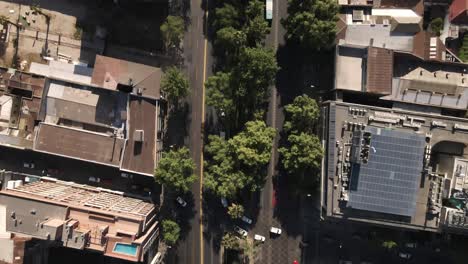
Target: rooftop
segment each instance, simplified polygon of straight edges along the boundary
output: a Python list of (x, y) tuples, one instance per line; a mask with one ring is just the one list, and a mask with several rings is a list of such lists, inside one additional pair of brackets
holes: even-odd
[(335, 88), (339, 90), (343, 90), (372, 93), (377, 94), (391, 94), (393, 67), (393, 51), (386, 49), (374, 47), (365, 47), (340, 45), (337, 47), (336, 70), (336, 81)]
[(154, 99), (160, 99), (160, 84), (162, 73), (161, 69), (154, 67), (122, 60), (103, 56), (97, 54), (95, 63), (91, 83), (107, 89), (116, 90), (123, 85), (125, 87), (121, 89), (130, 89), (135, 94)]
[(122, 93), (113, 93), (102, 89), (91, 87), (78, 85), (54, 80), (50, 80), (47, 97), (46, 112), (46, 122), (54, 124), (60, 123), (60, 119), (94, 125), (108, 127), (121, 128), (126, 118), (127, 96)]
[(468, 22), (468, 1), (464, 0), (453, 0), (453, 1), (449, 9), (449, 19), (452, 23), (461, 24), (467, 24)]
[(64, 62), (58, 61), (49, 61), (49, 65), (33, 62), (32, 62), (30, 67), (29, 72), (51, 78), (84, 84), (91, 84), (91, 80), (92, 74), (93, 69), (85, 66), (80, 65), (76, 65)]
[(124, 150), (125, 140), (117, 137), (93, 132), (89, 132), (84, 130), (59, 126), (44, 123), (40, 123), (39, 126), (36, 138), (34, 144), (34, 150), (51, 154), (72, 158), (119, 167), (121, 157)]
[[(412, 133), (370, 127), (363, 132), (353, 132), (353, 144), (352, 155), (367, 155), (364, 160), (360, 160), (360, 157), (356, 157), (356, 162), (352, 162), (349, 195), (349, 201), (347, 206), (351, 208), (378, 212), (408, 216), (413, 216), (416, 209), (416, 201), (417, 191), (422, 172), (425, 142), (425, 136)], [(366, 133), (369, 141), (367, 146), (362, 146), (363, 136), (366, 137)], [(353, 148), (358, 148), (362, 152), (354, 153)]]
[[(122, 162), (121, 169), (131, 171), (153, 175), (155, 167), (156, 157), (156, 140), (155, 140), (157, 116), (157, 109), (154, 101), (142, 98), (131, 96), (129, 106), (129, 128), (128, 137)], [(136, 133), (143, 133), (142, 141), (137, 140), (135, 136)]]
[(418, 59), (414, 59), (404, 54), (397, 54), (395, 57), (393, 85), (391, 95), (381, 98), (387, 100), (406, 102), (421, 105), (428, 105), (436, 107), (465, 110), (468, 106), (468, 79), (465, 74), (468, 69), (468, 65), (431, 61), (425, 61)]
[(71, 207), (77, 207), (104, 213), (111, 213), (131, 218), (139, 219), (144, 219), (156, 210), (153, 204), (140, 200), (124, 196), (120, 193), (101, 189), (85, 185), (78, 184), (70, 182), (56, 181), (41, 181), (43, 180), (19, 186), (13, 189), (2, 190), (1, 192), (8, 195), (21, 197), (44, 202), (49, 202)]
[(377, 24), (373, 25), (367, 24), (354, 24), (352, 25), (348, 25), (346, 31), (345, 43), (351, 45), (370, 46), (411, 52), (413, 49), (413, 33), (400, 33), (396, 34), (391, 31), (391, 26), (382, 24)]
[[(386, 108), (339, 102), (329, 102), (323, 107), (324, 115), (327, 119), (324, 137), (327, 141), (326, 150), (326, 165), (323, 176), (323, 206), (328, 216), (334, 218), (344, 218), (355, 221), (415, 229), (438, 231), (440, 218), (433, 211), (440, 212), (440, 207), (431, 207), (430, 202), (442, 204), (432, 197), (441, 197), (440, 187), (438, 195), (434, 186), (439, 186), (443, 175), (450, 175), (450, 170), (442, 169), (454, 167), (452, 162), (438, 157), (439, 153), (450, 153), (455, 148), (446, 142), (459, 142), (462, 153), (468, 138), (468, 123), (465, 119), (445, 116), (429, 111), (424, 112), (394, 108)], [(442, 173), (442, 177), (436, 176)]]

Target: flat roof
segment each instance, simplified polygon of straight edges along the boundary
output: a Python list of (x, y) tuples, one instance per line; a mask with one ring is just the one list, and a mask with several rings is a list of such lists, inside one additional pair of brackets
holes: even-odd
[(373, 8), (372, 11), (372, 15), (377, 16), (387, 16), (396, 17), (413, 18), (417, 18), (421, 19), (421, 17), (416, 13), (412, 10), (407, 8)]
[(60, 126), (52, 125), (44, 123), (40, 123), (36, 138), (34, 144), (34, 150), (47, 153), (99, 163), (114, 166), (119, 166), (123, 149), (124, 149), (125, 140), (124, 139), (82, 130)]
[(65, 80), (78, 83), (87, 84), (91, 84), (91, 78), (93, 69), (85, 66), (80, 65), (76, 65), (64, 62), (58, 61), (49, 61), (49, 65), (33, 62), (32, 62), (29, 69), (29, 72), (40, 75), (58, 79)]
[[(369, 127), (365, 130), (370, 136), (370, 148), (368, 152), (368, 162), (352, 163), (349, 193), (349, 201), (347, 205), (350, 208), (412, 217), (415, 213), (416, 207), (417, 190), (421, 177), (423, 169), (423, 162), (425, 143), (425, 136), (413, 133), (373, 127)], [(355, 132), (353, 134), (359, 133), (362, 140), (362, 132)], [(357, 144), (361, 145), (361, 139)]]
[(142, 96), (154, 99), (160, 99), (160, 85), (162, 74), (162, 72), (160, 68), (150, 66), (118, 59), (99, 55), (96, 55), (96, 58), (91, 83), (110, 90), (117, 90), (118, 83), (119, 84), (129, 85), (130, 81), (133, 88), (133, 93), (138, 94), (137, 90), (140, 90)]
[(61, 118), (74, 121), (101, 126), (120, 128), (126, 119), (127, 95), (123, 93), (116, 93), (97, 88), (73, 84), (61, 81), (50, 80), (47, 97), (46, 112), (46, 116), (55, 118), (45, 120), (51, 123), (57, 118)]
[(362, 91), (363, 87), (362, 77), (363, 71), (363, 64), (366, 51), (364, 47), (360, 48), (349, 47), (338, 45), (337, 48), (336, 69), (335, 80), (335, 89), (344, 90), (358, 91)]
[[(154, 174), (156, 153), (156, 144), (155, 140), (156, 136), (156, 124), (157, 118), (156, 105), (155, 101), (139, 97), (131, 96), (130, 98), (129, 111), (129, 127), (124, 155), (121, 167), (121, 169), (126, 170), (153, 175)], [(134, 139), (135, 130), (143, 130), (144, 136), (143, 142), (136, 142)]]
[(72, 182), (40, 180), (35, 182), (19, 186), (13, 189), (7, 189), (0, 191), (0, 194), (6, 194), (12, 196), (20, 197), (43, 202), (53, 203), (64, 206), (82, 209), (86, 208), (91, 211), (96, 211), (105, 214), (113, 214), (132, 218), (142, 220), (154, 213), (155, 209), (154, 205), (143, 200), (127, 197), (121, 193), (109, 190), (102, 189), (86, 185), (78, 184)]
[(392, 94), (381, 98), (385, 100), (398, 101), (422, 105), (427, 105), (444, 108), (465, 110), (468, 106), (468, 79), (463, 72), (468, 68), (468, 66), (446, 65), (441, 63), (429, 62), (418, 63), (414, 61), (405, 62), (397, 58), (395, 71), (396, 75), (393, 79), (392, 86)]
[(346, 31), (346, 36), (345, 38), (346, 44), (366, 46), (370, 45), (376, 47), (385, 48), (394, 50), (398, 50), (410, 52), (413, 50), (413, 33), (407, 33), (392, 34), (390, 25), (377, 24), (373, 25), (367, 24), (354, 24), (352, 25), (348, 25)]

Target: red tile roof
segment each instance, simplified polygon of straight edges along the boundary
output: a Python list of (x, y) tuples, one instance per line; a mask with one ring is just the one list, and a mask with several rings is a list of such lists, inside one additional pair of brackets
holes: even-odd
[(380, 94), (391, 94), (392, 90), (393, 64), (393, 51), (388, 49), (373, 47), (369, 47), (368, 50), (367, 67), (366, 88), (366, 92)]
[(468, 1), (466, 0), (454, 0), (451, 5), (450, 7), (449, 14), (449, 18), (452, 23), (461, 24), (468, 24)]

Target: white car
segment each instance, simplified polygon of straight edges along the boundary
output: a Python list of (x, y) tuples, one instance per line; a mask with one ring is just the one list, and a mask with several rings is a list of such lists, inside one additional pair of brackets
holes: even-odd
[(279, 235), (283, 232), (282, 231), (280, 228), (272, 227), (271, 226), (270, 231), (271, 233)]
[(92, 176), (88, 178), (89, 182), (93, 182), (98, 183), (102, 180), (98, 177), (94, 177)]
[(411, 254), (402, 252), (399, 253), (399, 257), (400, 257), (404, 259), (410, 259), (411, 258)]
[(267, 239), (265, 237), (257, 234), (254, 235), (254, 240), (262, 242), (263, 242)]
[(241, 220), (246, 223), (248, 224), (252, 224), (252, 220), (249, 218), (245, 216), (242, 216)]
[(248, 234), (249, 233), (245, 230), (237, 226), (235, 226), (234, 229), (238, 234), (244, 237), (246, 237)]
[(162, 255), (159, 251), (155, 256), (151, 262), (151, 264), (157, 264), (161, 263)]
[(228, 206), (228, 202), (226, 198), (222, 197), (221, 200), (221, 202), (224, 208), (227, 208)]
[(186, 207), (187, 204), (186, 201), (184, 201), (180, 196), (176, 198), (176, 200), (182, 207)]

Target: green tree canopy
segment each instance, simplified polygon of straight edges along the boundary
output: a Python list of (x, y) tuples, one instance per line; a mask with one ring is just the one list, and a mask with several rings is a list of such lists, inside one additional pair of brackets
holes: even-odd
[(155, 180), (159, 183), (173, 188), (179, 191), (184, 192), (188, 192), (191, 186), (197, 177), (194, 173), (195, 168), (195, 164), (190, 155), (188, 148), (182, 146), (182, 148), (163, 153), (162, 157), (158, 164), (158, 166), (155, 171)]
[(240, 29), (241, 17), (239, 10), (234, 6), (230, 4), (226, 3), (223, 6), (215, 9), (213, 21), (213, 28), (217, 31), (221, 29), (221, 28), (230, 27), (237, 29)]
[(265, 5), (264, 1), (253, 0), (249, 2), (245, 12), (246, 21), (244, 27), (244, 31), (247, 36), (248, 42), (250, 47), (255, 47), (261, 44), (265, 37), (270, 31), (270, 28), (267, 21), (265, 19), (264, 15), (265, 9)]
[(433, 32), (438, 36), (440, 36), (442, 30), (444, 25), (444, 23), (443, 19), (439, 17), (434, 19), (430, 22), (430, 27), (432, 31)]
[(396, 247), (397, 247), (397, 243), (393, 241), (385, 241), (382, 243), (382, 247), (388, 250), (390, 250)]
[(336, 0), (288, 0), (288, 10), (289, 16), (284, 20), (282, 22), (287, 31), (286, 38), (294, 41), (308, 48), (312, 48), (318, 50), (331, 47), (333, 45), (336, 34), (336, 28), (337, 14), (340, 9)]
[(468, 62), (468, 34), (465, 34), (463, 38), (462, 46), (459, 51), (458, 57), (464, 62)]
[(253, 192), (263, 186), (265, 174), (265, 168), (271, 156), (272, 143), (275, 135), (275, 131), (272, 127), (267, 127), (263, 121), (251, 121), (246, 123), (246, 128), (236, 136), (226, 141), (217, 136), (209, 136), (209, 142), (205, 149), (207, 156), (205, 164), (205, 169), (204, 186), (213, 191), (218, 195), (223, 197), (232, 198), (241, 190), (247, 188)]
[(240, 244), (240, 240), (236, 235), (231, 232), (226, 232), (228, 233), (225, 233), (222, 239), (221, 244), (224, 248), (232, 250), (240, 250), (241, 248)]
[(323, 154), (323, 150), (321, 146), (319, 138), (315, 135), (304, 133), (303, 132), (299, 134), (290, 134), (287, 139), (289, 146), (280, 148), (279, 151), (282, 156), (282, 163), (284, 167), (289, 173), (294, 174), (299, 174), (309, 170), (317, 171), (321, 166), (321, 162)]
[(279, 68), (277, 64), (275, 54), (273, 50), (259, 47), (254, 48), (246, 48), (240, 53), (238, 65), (234, 68), (234, 76), (238, 81), (240, 87), (239, 92), (239, 96), (250, 96), (255, 97), (259, 96), (263, 101), (268, 95), (267, 91), (269, 86), (275, 82), (275, 78)]
[(226, 129), (230, 130), (229, 127), (235, 121), (236, 105), (234, 104), (233, 97), (234, 99), (233, 93), (234, 85), (232, 84), (231, 73), (218, 72), (214, 75), (209, 77), (208, 78), (205, 84), (206, 94), (206, 104), (215, 108), (218, 114), (218, 116), (222, 116), (225, 122)]
[(232, 77), (234, 81), (236, 79), (234, 96), (235, 98), (238, 126), (239, 126), (245, 122), (252, 119), (254, 113), (261, 105), (267, 101), (269, 93), (269, 86), (274, 83), (277, 72), (279, 68), (277, 64), (274, 50), (257, 47), (259, 48), (246, 48), (241, 51), (239, 56), (237, 65), (233, 68)]
[(185, 75), (181, 71), (181, 70), (174, 66), (168, 68), (165, 72), (161, 81), (161, 90), (167, 94), (169, 101), (176, 105), (179, 99), (186, 97), (189, 93), (189, 82)]
[(227, 54), (225, 55), (236, 55), (241, 48), (246, 44), (247, 38), (246, 34), (242, 30), (238, 30), (232, 27), (224, 27), (217, 31), (216, 34), (215, 45), (222, 48)]
[(244, 208), (242, 205), (233, 203), (228, 207), (228, 215), (233, 219), (239, 219), (243, 216), (244, 212)]
[(259, 168), (267, 164), (270, 161), (272, 144), (276, 133), (275, 129), (266, 125), (263, 121), (258, 120), (256, 121), (248, 121), (244, 130), (229, 140), (229, 143), (235, 147), (234, 149), (236, 157), (243, 165), (253, 168)]
[(178, 48), (183, 38), (185, 29), (183, 17), (173, 16), (169, 15), (166, 19), (164, 23), (160, 26), (160, 30), (162, 34), (163, 39), (166, 46), (166, 49), (173, 48)]
[(174, 245), (177, 241), (179, 239), (180, 233), (180, 229), (179, 225), (175, 222), (171, 220), (163, 220), (162, 223), (162, 230), (163, 238), (166, 243), (170, 245)]
[(320, 113), (318, 106), (315, 100), (304, 94), (305, 95), (298, 96), (294, 99), (293, 103), (285, 106), (286, 120), (284, 126), (285, 131), (298, 131), (302, 132), (313, 133), (313, 128), (314, 128), (319, 117)]

